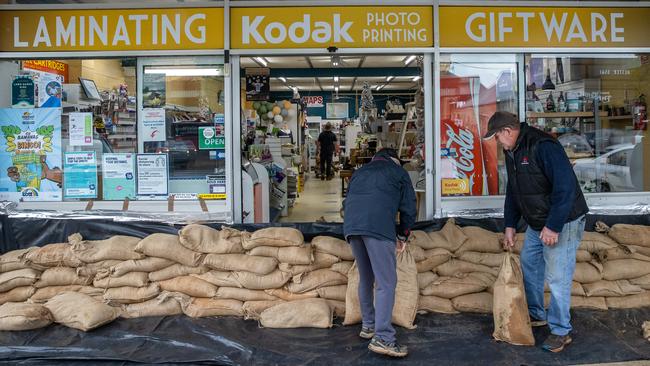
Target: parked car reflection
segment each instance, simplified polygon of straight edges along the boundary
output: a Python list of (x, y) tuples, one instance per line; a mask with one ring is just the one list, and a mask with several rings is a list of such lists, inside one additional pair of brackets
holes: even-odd
[(607, 153), (595, 158), (591, 158), (579, 159), (574, 161), (574, 170), (584, 192), (627, 192), (636, 190), (631, 178), (630, 169), (630, 163), (635, 144), (628, 144), (613, 145), (606, 148)]

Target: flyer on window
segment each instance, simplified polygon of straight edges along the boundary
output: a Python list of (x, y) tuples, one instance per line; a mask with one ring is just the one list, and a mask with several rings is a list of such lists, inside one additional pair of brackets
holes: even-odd
[(168, 194), (168, 158), (167, 154), (136, 154), (137, 189), (138, 199), (160, 199), (161, 196), (166, 198)]
[(135, 166), (134, 162), (135, 154), (131, 153), (106, 153), (102, 155), (102, 191), (104, 200), (124, 200), (125, 198), (136, 199), (135, 188)]
[(142, 125), (142, 138), (144, 142), (149, 142), (166, 141), (166, 129), (165, 110), (161, 108), (143, 108)]
[(40, 108), (38, 109), (0, 109), (0, 200), (16, 201), (60, 201), (62, 197), (62, 185), (61, 122), (61, 108)]
[(64, 155), (64, 198), (97, 198), (97, 187), (98, 183), (97, 174), (97, 162), (94, 150), (87, 152), (66, 152)]
[(69, 113), (69, 146), (93, 146), (93, 119), (91, 113)]
[(63, 76), (45, 72), (40, 72), (38, 75), (38, 106), (41, 108), (56, 108), (61, 107)]

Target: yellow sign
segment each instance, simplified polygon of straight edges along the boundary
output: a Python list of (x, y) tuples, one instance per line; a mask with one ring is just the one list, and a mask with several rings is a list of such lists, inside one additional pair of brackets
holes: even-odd
[(226, 199), (226, 195), (225, 193), (221, 194), (198, 194), (198, 197), (203, 199), (206, 200), (222, 200)]
[(468, 179), (448, 179), (442, 178), (442, 194), (445, 195), (466, 194), (470, 194), (470, 187)]
[(650, 8), (577, 8), (503, 7), (449, 7), (440, 7), (440, 39), (441, 47), (550, 47), (555, 48), (570, 47), (650, 47), (648, 20), (650, 16)]
[(237, 49), (300, 48), (325, 48), (332, 46), (347, 48), (418, 47), (433, 47), (433, 32), (432, 7), (423, 7), (405, 6), (403, 7), (320, 7), (286, 8), (279, 7), (269, 8), (232, 8), (231, 13), (231, 47)]
[(181, 9), (138, 9), (82, 10), (14, 11), (0, 11), (0, 52), (69, 51), (102, 51), (222, 49), (224, 45), (223, 28), (224, 12), (222, 8), (183, 8)]

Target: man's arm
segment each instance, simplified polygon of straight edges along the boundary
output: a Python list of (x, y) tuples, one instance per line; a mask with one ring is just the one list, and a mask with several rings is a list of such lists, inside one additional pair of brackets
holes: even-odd
[(577, 193), (573, 168), (563, 148), (559, 144), (550, 141), (546, 142), (541, 142), (538, 146), (538, 161), (544, 173), (552, 187), (551, 195), (550, 199), (551, 205), (546, 223), (546, 227), (556, 233), (560, 233), (573, 207)]
[(398, 239), (404, 241), (409, 237), (411, 229), (415, 223), (416, 219), (416, 211), (417, 213), (415, 192), (410, 178), (406, 171), (403, 171), (402, 180), (402, 188), (399, 208), (400, 216), (400, 223), (398, 226), (397, 231)]
[(506, 192), (504, 208), (504, 223), (506, 228), (510, 227), (516, 229), (519, 221), (520, 221), (521, 215), (519, 208), (515, 200), (512, 190), (510, 181), (506, 186)]

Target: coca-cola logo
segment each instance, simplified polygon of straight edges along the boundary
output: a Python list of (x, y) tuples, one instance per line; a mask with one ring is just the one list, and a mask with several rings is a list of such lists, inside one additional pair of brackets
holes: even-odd
[(446, 148), (451, 149), (454, 144), (457, 145), (458, 154), (456, 159), (450, 158), (453, 166), (457, 168), (462, 178), (470, 178), (470, 185), (473, 185), (474, 175), (475, 175), (474, 168), (474, 136), (472, 132), (466, 129), (458, 128), (459, 133), (457, 134), (452, 126), (446, 123), (446, 134), (448, 138), (446, 144)]

